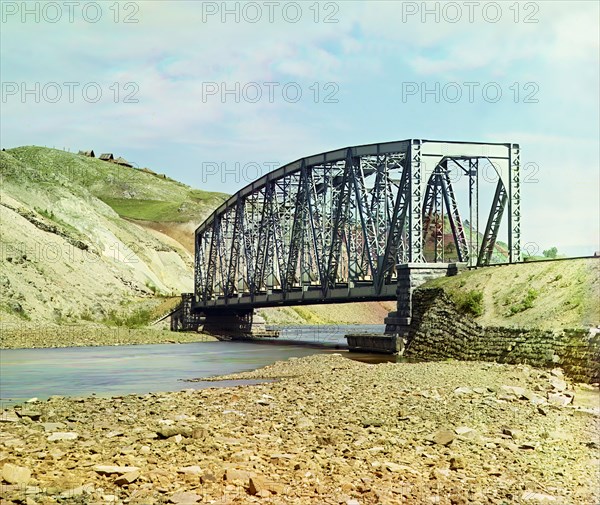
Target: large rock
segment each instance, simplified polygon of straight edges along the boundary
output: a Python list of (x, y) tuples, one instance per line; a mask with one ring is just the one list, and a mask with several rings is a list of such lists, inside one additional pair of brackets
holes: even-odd
[(249, 472), (232, 468), (228, 468), (225, 472), (224, 476), (224, 480), (229, 481), (248, 481), (251, 476), (252, 476)]
[(191, 505), (197, 503), (201, 500), (201, 496), (193, 492), (180, 492), (176, 493), (170, 497), (170, 502), (180, 505)]
[(278, 494), (282, 493), (284, 490), (284, 485), (276, 482), (270, 481), (261, 476), (254, 475), (249, 478), (249, 482), (248, 491), (250, 494), (255, 495), (266, 497), (270, 495), (271, 493)]
[(54, 432), (65, 428), (66, 426), (64, 423), (60, 422), (47, 422), (45, 423), (41, 423), (42, 426), (46, 432)]
[(31, 478), (31, 472), (28, 468), (19, 466), (9, 463), (5, 463), (2, 469), (2, 479), (9, 484), (13, 484), (21, 486), (24, 486), (28, 484)]
[(21, 417), (27, 417), (31, 419), (32, 421), (36, 421), (39, 420), (42, 415), (43, 414), (39, 411), (32, 409), (30, 409), (26, 408), (28, 409), (23, 409), (19, 411), (17, 411), (17, 414)]
[(452, 431), (448, 430), (440, 430), (432, 436), (432, 440), (437, 444), (446, 446), (452, 443), (455, 437), (455, 435)]
[(502, 385), (500, 388), (500, 393), (505, 396), (513, 396), (518, 399), (529, 399), (533, 394), (524, 388), (517, 386)]
[(132, 483), (140, 477), (140, 474), (139, 470), (135, 470), (126, 473), (115, 479), (115, 484), (119, 486), (122, 486), (127, 485)]
[(202, 472), (200, 466), (194, 465), (191, 466), (183, 467), (178, 468), (178, 473), (180, 473), (190, 475), (200, 475)]
[(78, 438), (78, 434), (74, 432), (55, 432), (50, 435), (47, 438), (48, 441), (61, 441), (74, 440)]
[(573, 398), (572, 396), (564, 395), (560, 393), (548, 393), (548, 402), (553, 405), (563, 407), (567, 405), (572, 402)]
[(160, 428), (156, 431), (157, 435), (162, 438), (168, 438), (173, 437), (179, 435), (183, 437), (191, 437), (193, 432), (191, 428), (187, 427), (177, 426), (165, 426)]
[(13, 412), (7, 411), (3, 411), (0, 415), (0, 422), (19, 422), (20, 418)]
[(565, 391), (567, 388), (567, 382), (557, 377), (551, 377), (550, 381), (549, 381), (551, 386), (557, 391), (560, 392)]
[(102, 465), (96, 465), (92, 469), (101, 475), (122, 474), (126, 474), (126, 473), (138, 471), (139, 469), (138, 467), (130, 466), (103, 465)]

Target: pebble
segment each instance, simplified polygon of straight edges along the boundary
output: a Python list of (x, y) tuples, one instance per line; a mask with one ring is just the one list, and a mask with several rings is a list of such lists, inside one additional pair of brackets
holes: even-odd
[(450, 470), (453, 470), (464, 469), (466, 465), (465, 462), (464, 458), (460, 456), (455, 456), (450, 458)]

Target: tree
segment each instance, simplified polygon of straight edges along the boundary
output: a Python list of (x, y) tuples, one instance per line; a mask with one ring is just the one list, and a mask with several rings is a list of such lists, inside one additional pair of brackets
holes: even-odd
[(558, 253), (557, 247), (553, 247), (551, 248), (543, 251), (543, 256), (547, 258), (554, 259), (557, 257), (557, 253)]

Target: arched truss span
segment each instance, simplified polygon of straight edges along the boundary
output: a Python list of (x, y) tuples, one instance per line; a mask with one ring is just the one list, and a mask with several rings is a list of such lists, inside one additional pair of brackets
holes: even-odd
[[(196, 230), (195, 273), (195, 309), (229, 307), (251, 308), (259, 306), (385, 299), (393, 299), (395, 295), (395, 264), (435, 261), (458, 261), (481, 266), (491, 264), (502, 221), (507, 223), (508, 249), (506, 253), (508, 262), (520, 261), (520, 153), (518, 144), (450, 142), (412, 139), (403, 141), (349, 147), (297, 160), (258, 179), (228, 199)], [(484, 164), (495, 177), (495, 188), (487, 213), (485, 228), (479, 229), (481, 207), (479, 187)], [(456, 187), (465, 182), (468, 213), (460, 214)]]

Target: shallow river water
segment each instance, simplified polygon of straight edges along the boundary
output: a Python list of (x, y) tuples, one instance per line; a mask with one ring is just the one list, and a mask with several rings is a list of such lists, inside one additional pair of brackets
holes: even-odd
[[(35, 397), (43, 401), (52, 395), (75, 396), (87, 396), (93, 394), (104, 396), (204, 388), (256, 382), (252, 381), (186, 382), (185, 379), (208, 377), (255, 369), (291, 357), (300, 357), (318, 353), (340, 352), (356, 359), (370, 360), (368, 356), (348, 352), (343, 334), (355, 331), (383, 332), (383, 326), (347, 326), (286, 328), (278, 339), (256, 342), (203, 342), (183, 344), (161, 344), (122, 346), (56, 348), (48, 349), (20, 349), (0, 351), (0, 408)], [(374, 360), (386, 360), (390, 358), (381, 357)]]

